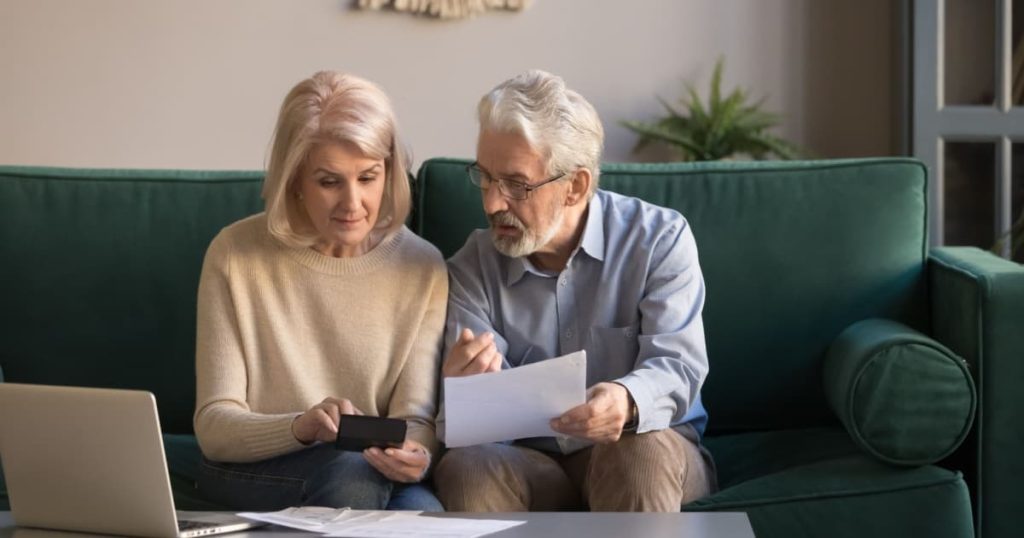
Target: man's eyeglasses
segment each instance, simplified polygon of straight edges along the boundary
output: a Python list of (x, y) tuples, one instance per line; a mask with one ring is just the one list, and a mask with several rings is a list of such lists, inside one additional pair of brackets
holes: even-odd
[(492, 183), (496, 183), (501, 194), (510, 199), (515, 200), (526, 200), (529, 196), (530, 192), (564, 177), (567, 173), (563, 172), (555, 176), (535, 184), (530, 184), (523, 182), (509, 179), (493, 178), (485, 172), (475, 163), (466, 166), (466, 170), (471, 183), (483, 190), (489, 189)]

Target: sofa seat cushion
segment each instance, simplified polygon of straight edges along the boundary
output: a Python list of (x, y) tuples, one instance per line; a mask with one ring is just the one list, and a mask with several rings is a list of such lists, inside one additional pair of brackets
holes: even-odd
[(829, 536), (973, 536), (971, 509), (967, 489), (960, 474), (935, 466), (899, 467), (883, 463), (861, 451), (841, 428), (748, 433), (714, 437), (706, 440), (719, 468), (720, 489), (717, 493), (684, 506), (685, 511), (742, 511), (748, 513), (756, 535), (760, 538), (775, 536), (818, 536), (823, 528), (830, 529)]
[(797, 429), (710, 436), (705, 437), (704, 442), (713, 455), (716, 464), (719, 489), (725, 489), (734, 485), (800, 465), (819, 461), (859, 455), (861, 451), (851, 441), (850, 436), (839, 426), (826, 428)]

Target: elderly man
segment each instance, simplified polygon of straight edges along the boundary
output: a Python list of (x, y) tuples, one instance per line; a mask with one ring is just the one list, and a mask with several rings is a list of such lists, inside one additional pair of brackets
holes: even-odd
[(552, 420), (551, 427), (563, 436), (451, 449), (438, 464), (434, 476), (440, 499), (448, 510), (483, 511), (563, 510), (586, 508), (608, 511), (678, 511), (681, 505), (709, 493), (714, 487), (713, 463), (700, 441), (707, 418), (699, 393), (708, 371), (701, 313), (705, 295), (694, 237), (686, 220), (677, 212), (597, 189), (603, 130), (595, 109), (557, 76), (534, 70), (500, 84), (480, 101), (477, 162), (468, 167), (469, 178), (480, 190), (491, 229), (474, 231), (463, 248), (449, 260), (450, 288), (443, 376), (464, 376), (520, 366), (583, 349), (587, 351), (587, 402)]

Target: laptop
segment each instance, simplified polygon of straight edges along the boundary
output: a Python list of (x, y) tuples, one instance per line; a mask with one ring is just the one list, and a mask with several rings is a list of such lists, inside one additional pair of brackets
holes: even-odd
[(14, 521), (20, 527), (34, 527), (82, 532), (166, 538), (188, 538), (243, 530), (263, 525), (229, 514), (204, 514), (187, 521), (179, 521), (175, 509), (164, 452), (155, 399), (152, 393), (141, 391), (0, 383), (0, 454)]

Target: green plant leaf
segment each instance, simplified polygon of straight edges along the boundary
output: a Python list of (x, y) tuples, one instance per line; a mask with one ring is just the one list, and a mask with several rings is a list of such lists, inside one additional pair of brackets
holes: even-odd
[(1015, 234), (1007, 233), (997, 241), (991, 250), (995, 255), (1002, 256), (1003, 254), (1003, 249), (1006, 242), (1010, 242), (1010, 247), (1009, 258), (1014, 258), (1021, 249), (1024, 249), (1024, 234)]
[(648, 138), (658, 140), (677, 146), (683, 153), (684, 160), (694, 160), (702, 154), (702, 148), (692, 140), (685, 136), (677, 133), (669, 132), (655, 125), (647, 124), (639, 122), (631, 122), (626, 126)]
[(734, 121), (736, 128), (742, 130), (750, 132), (761, 132), (776, 126), (780, 123), (779, 117), (773, 114), (754, 110), (745, 109), (739, 113)]
[(650, 143), (656, 141), (653, 139), (645, 135), (633, 125), (640, 122), (620, 121), (619, 124), (639, 135), (637, 141), (634, 145), (633, 152), (637, 152), (648, 146)]
[(765, 153), (773, 154), (783, 159), (794, 159), (799, 157), (799, 150), (792, 144), (776, 136), (765, 134), (757, 134), (751, 138), (763, 149)]
[(684, 84), (684, 92), (678, 101), (681, 108), (673, 106), (662, 98), (657, 98), (666, 111), (666, 115), (652, 122), (625, 121), (620, 123), (639, 135), (635, 150), (654, 142), (664, 143), (674, 147), (683, 160), (708, 160), (725, 158), (742, 153), (758, 159), (773, 156), (784, 159), (796, 158), (803, 152), (795, 145), (766, 131), (780, 124), (779, 115), (763, 111), (764, 97), (751, 104), (747, 91), (737, 87), (724, 96), (721, 86), (725, 60), (720, 57), (716, 62), (709, 86), (708, 101), (703, 100), (693, 84)]
[(686, 116), (680, 113), (669, 103), (659, 96), (660, 97), (655, 98), (659, 101), (669, 114), (669, 117), (673, 117), (686, 119)]
[[(745, 118), (756, 118), (759, 120), (754, 124), (759, 124), (763, 121), (765, 125), (757, 125), (757, 128), (764, 129), (776, 126), (780, 123), (780, 117), (776, 114), (769, 112), (763, 111), (762, 108), (766, 99), (763, 97), (753, 104), (748, 104), (744, 106), (741, 116)], [(755, 125), (751, 125), (749, 129), (755, 129)]]
[(702, 103), (699, 95), (694, 87), (690, 85), (687, 85), (687, 89), (690, 97), (689, 101), (683, 101), (690, 114), (690, 118), (693, 124), (698, 125), (706, 125), (708, 120), (708, 116)]
[(1003, 256), (1003, 249), (1007, 242), (1011, 244), (1009, 255), (1010, 258), (1014, 258), (1018, 250), (1024, 247), (1024, 209), (1008, 230), (1004, 231), (989, 250), (994, 254), (998, 256)]
[(1018, 252), (1024, 248), (1024, 210), (1022, 210), (1021, 214), (1009, 231), (1009, 236), (1013, 238), (1013, 241), (1011, 249), (1011, 258), (1016, 256)]
[(989, 250), (994, 255), (1002, 257), (1003, 255), (1003, 249), (1008, 235), (1005, 234), (997, 240)]
[(711, 116), (716, 117), (720, 114), (721, 98), (721, 90), (720, 92), (723, 63), (721, 56), (716, 62), (713, 72), (710, 85), (709, 111)]
[(746, 97), (742, 90), (737, 89), (719, 105), (717, 114), (713, 117), (708, 136), (708, 144), (712, 149), (711, 153), (725, 157), (731, 153), (729, 146), (729, 133), (736, 131), (739, 126), (737, 122), (742, 112), (742, 104)]
[(1023, 209), (1016, 222), (1011, 226), (1011, 232), (1016, 235), (1024, 235), (1024, 211)]

